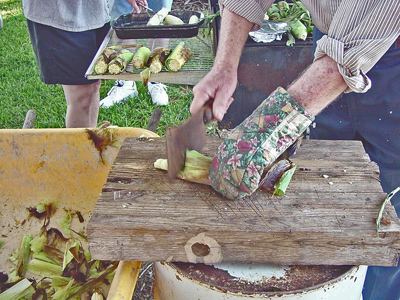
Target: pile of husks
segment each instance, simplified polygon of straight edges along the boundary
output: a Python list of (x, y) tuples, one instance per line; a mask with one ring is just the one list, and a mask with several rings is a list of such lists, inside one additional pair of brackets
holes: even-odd
[(58, 300), (75, 299), (104, 299), (104, 295), (114, 275), (118, 262), (92, 260), (89, 252), (84, 250), (85, 236), (71, 229), (71, 222), (73, 218), (78, 218), (80, 223), (85, 222), (79, 211), (65, 211), (65, 217), (58, 220), (59, 229), (49, 226), (51, 218), (57, 209), (57, 203), (45, 201), (34, 207), (28, 208), (29, 213), (27, 220), (34, 218), (43, 222), (40, 232), (35, 236), (29, 234), (23, 237), (19, 248), (8, 258), (15, 266), (7, 273), (0, 273), (0, 300), (23, 299), (35, 299), (41, 300), (50, 299)]

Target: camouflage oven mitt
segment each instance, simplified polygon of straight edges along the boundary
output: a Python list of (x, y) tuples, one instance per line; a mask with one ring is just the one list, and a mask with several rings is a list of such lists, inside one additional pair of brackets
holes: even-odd
[(283, 152), (295, 142), (313, 121), (314, 117), (296, 103), (284, 88), (278, 87), (269, 97), (262, 102), (252, 114), (233, 130), (218, 148), (209, 171), (209, 177), (211, 184), (214, 189), (230, 199), (236, 199), (244, 197), (251, 194), (257, 189), (263, 173), (264, 169), (273, 163), (279, 156)]

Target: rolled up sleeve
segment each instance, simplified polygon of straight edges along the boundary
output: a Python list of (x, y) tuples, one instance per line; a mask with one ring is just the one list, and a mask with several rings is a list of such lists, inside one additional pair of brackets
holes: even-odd
[(252, 29), (254, 31), (259, 29), (264, 19), (265, 14), (268, 9), (272, 4), (275, 0), (266, 0), (262, 1), (258, 0), (245, 0), (247, 1), (239, 0), (220, 0), (219, 3), (222, 15), (223, 13), (223, 9), (227, 8), (229, 10), (255, 24)]
[(366, 74), (379, 60), (396, 40), (400, 33), (400, 0), (342, 0), (330, 24), (328, 34), (318, 41), (315, 56), (315, 60), (327, 55), (337, 62), (338, 68), (345, 81), (348, 86), (347, 92), (365, 93), (371, 86), (371, 81)]

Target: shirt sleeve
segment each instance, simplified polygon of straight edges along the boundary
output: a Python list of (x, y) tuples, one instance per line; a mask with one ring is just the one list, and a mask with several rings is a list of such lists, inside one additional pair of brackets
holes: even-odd
[(251, 31), (255, 31), (259, 29), (264, 19), (265, 14), (269, 7), (273, 4), (274, 0), (245, 0), (247, 1), (239, 0), (219, 0), (219, 4), (222, 15), (223, 13), (223, 9), (226, 8), (229, 10), (246, 19), (250, 22), (255, 23)]
[(339, 70), (345, 81), (349, 88), (344, 92), (350, 92), (365, 93), (371, 86), (371, 81), (366, 74), (379, 60), (396, 40), (400, 33), (400, 0), (342, 0), (330, 24), (328, 34), (318, 41), (315, 56), (315, 60), (327, 55), (337, 62)]

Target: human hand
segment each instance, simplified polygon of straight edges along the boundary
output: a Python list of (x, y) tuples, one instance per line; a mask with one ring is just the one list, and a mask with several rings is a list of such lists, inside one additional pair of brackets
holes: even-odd
[(144, 10), (143, 6), (148, 6), (147, 0), (127, 0), (128, 3), (132, 5), (133, 9), (131, 13), (139, 13), (143, 11)]
[(210, 101), (212, 102), (212, 110), (214, 118), (218, 121), (222, 120), (225, 113), (234, 99), (231, 97), (237, 85), (237, 70), (232, 68), (232, 69), (222, 67), (214, 66), (210, 71), (193, 89), (194, 98), (191, 104), (190, 109), (191, 114), (195, 114), (197, 112)]
[(258, 188), (264, 169), (272, 165), (277, 158), (298, 139), (311, 123), (314, 117), (294, 101), (291, 96), (284, 89), (279, 87), (266, 99), (262, 102), (252, 114), (233, 130), (230, 134), (219, 147), (210, 168), (209, 177), (211, 184), (214, 189), (230, 199), (236, 199), (244, 197), (251, 194)]

